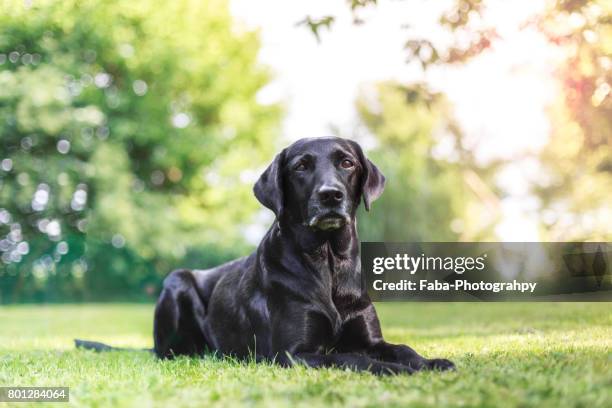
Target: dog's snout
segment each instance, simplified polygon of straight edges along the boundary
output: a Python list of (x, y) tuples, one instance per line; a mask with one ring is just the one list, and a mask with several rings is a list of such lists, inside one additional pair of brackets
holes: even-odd
[(320, 202), (325, 205), (336, 205), (342, 202), (344, 198), (344, 193), (339, 189), (334, 187), (324, 186), (319, 189), (317, 193), (319, 198)]

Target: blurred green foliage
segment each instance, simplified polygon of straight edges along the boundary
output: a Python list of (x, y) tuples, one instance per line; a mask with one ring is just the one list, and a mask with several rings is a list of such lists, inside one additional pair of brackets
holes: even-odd
[[(356, 104), (362, 121), (376, 138), (377, 146), (369, 152), (369, 156), (381, 169), (387, 178), (385, 192), (373, 207), (371, 215), (363, 213), (359, 223), (361, 238), (366, 241), (410, 242), (429, 241), (485, 240), (492, 239), (492, 228), (498, 214), (487, 206), (493, 193), (488, 189), (496, 164), (492, 163), (486, 167), (476, 165), (476, 161), (471, 152), (463, 144), (463, 135), (452, 118), (449, 104), (443, 94), (432, 92), (424, 83), (405, 86), (393, 82), (377, 84), (376, 89), (363, 91)], [(468, 182), (477, 179), (477, 186)]]
[(244, 31), (232, 21), (225, 0), (156, 2), (152, 0), (140, 0), (132, 2), (79, 0), (26, 2), (13, 0), (0, 2), (0, 245), (3, 265), (0, 270), (0, 302), (20, 300), (99, 299), (128, 295), (151, 296), (162, 277), (179, 262), (204, 267), (232, 257), (248, 245), (243, 236), (258, 207), (250, 192), (254, 175), (243, 170), (262, 167), (276, 149), (273, 138), (278, 134), (280, 107), (258, 105), (255, 94), (270, 80), (269, 73), (255, 62), (259, 46), (257, 34)]
[[(555, 241), (609, 241), (612, 235), (612, 4), (609, 0), (555, 0), (547, 3), (547, 7), (539, 14), (525, 23), (523, 28), (534, 28), (540, 31), (552, 46), (558, 49), (564, 57), (556, 69), (555, 76), (558, 82), (558, 98), (548, 108), (551, 127), (548, 144), (535, 157), (541, 168), (541, 176), (529, 187), (539, 202), (538, 208), (542, 240)], [(431, 60), (421, 61), (425, 67), (431, 64), (461, 63), (484, 52), (501, 38), (494, 27), (477, 27), (473, 22), (478, 20), (487, 3), (480, 0), (456, 0), (453, 6), (442, 18), (440, 22), (459, 34), (467, 35), (471, 40), (468, 45), (454, 46), (444, 51), (434, 49), (424, 55), (435, 55)], [(419, 49), (409, 47), (413, 56), (421, 55)]]
[[(542, 12), (525, 21), (520, 29), (536, 28), (564, 57), (554, 73), (558, 83), (558, 98), (549, 107), (549, 119), (551, 126), (548, 143), (533, 158), (541, 169), (538, 179), (531, 182), (529, 189), (536, 199), (541, 241), (609, 241), (612, 237), (612, 5), (609, 0), (555, 0), (547, 2)], [(455, 41), (444, 45), (436, 44), (425, 32), (404, 42), (409, 60), (421, 65), (423, 71), (437, 65), (465, 63), (487, 51), (503, 38), (495, 27), (485, 22), (482, 15), (493, 2), (481, 0), (454, 0), (440, 17), (439, 24), (450, 31)], [(488, 221), (495, 222), (496, 201), (503, 198), (503, 191), (497, 191), (490, 172), (504, 163), (495, 163), (487, 169), (469, 172), (470, 164), (464, 162), (463, 180), (476, 195), (487, 222), (478, 221), (478, 206), (470, 205), (462, 221), (460, 239), (489, 239)], [(386, 128), (393, 125), (391, 120), (384, 120), (385, 113), (373, 123), (369, 114), (365, 118), (366, 125), (382, 140), (386, 139), (385, 132), (395, 132)], [(414, 85), (407, 88), (407, 106), (402, 113), (407, 114), (418, 107), (421, 101), (430, 104), (431, 96), (414, 100)], [(398, 194), (396, 211), (409, 211), (408, 204), (419, 213), (419, 203)], [(375, 0), (347, 1), (347, 6), (355, 16), (360, 9), (377, 5)], [(425, 230), (415, 224), (418, 237), (453, 237), (448, 234), (439, 235), (435, 232), (438, 225), (434, 224)], [(445, 227), (449, 218), (444, 216), (440, 202), (431, 201), (433, 211)], [(419, 162), (419, 157), (398, 156), (393, 167), (400, 169), (402, 160)], [(317, 21), (330, 21), (324, 28), (333, 29), (334, 16), (323, 16)], [(305, 23), (312, 31), (319, 28), (312, 19)], [(453, 198), (461, 195), (460, 187), (456, 187), (455, 195), (446, 197), (454, 202)], [(402, 174), (412, 176), (419, 174), (405, 168)], [(461, 212), (452, 202), (447, 208)], [(394, 228), (390, 219), (389, 226), (380, 228), (390, 230)], [(382, 149), (392, 153), (385, 141)], [(387, 124), (382, 127), (377, 124), (382, 119)], [(441, 164), (433, 158), (432, 167)], [(419, 223), (423, 218), (415, 217), (413, 221)], [(428, 201), (426, 193), (420, 197)], [(427, 120), (422, 130), (427, 131)], [(438, 114), (432, 111), (432, 119)], [(416, 138), (426, 140), (424, 135)], [(380, 233), (374, 235), (379, 239)]]
[(551, 241), (575, 240), (608, 241), (612, 238), (612, 2), (604, 0), (557, 0), (546, 13), (536, 22), (550, 42), (565, 50), (566, 60), (557, 72), (560, 84), (560, 98), (549, 108), (552, 127), (550, 142), (539, 155), (547, 177), (535, 186), (534, 191), (543, 201), (541, 212), (545, 231)]
[[(23, 2), (19, 0), (1, 0), (0, 9), (0, 302), (145, 298), (154, 296), (164, 275), (175, 266), (207, 267), (248, 252), (250, 229), (268, 215), (252, 196), (251, 185), (277, 149), (281, 107), (257, 104), (257, 92), (270, 81), (269, 72), (257, 64), (258, 37), (232, 21), (226, 0), (157, 2), (148, 0), (130, 2), (81, 0)], [(422, 84), (379, 83), (373, 92), (363, 92), (356, 104), (361, 118), (376, 145), (367, 153), (391, 181), (370, 214), (359, 214), (359, 229), (363, 240), (410, 241), (495, 240), (492, 229), (500, 216), (499, 201), (504, 193), (495, 187), (494, 175), (504, 163), (478, 164), (466, 146), (446, 98)], [(601, 0), (557, 1), (527, 26), (539, 28), (553, 44), (562, 48), (568, 57), (558, 71), (561, 98), (550, 109), (552, 129), (549, 143), (538, 156), (543, 177), (531, 187), (540, 204), (544, 240), (609, 240), (612, 211), (612, 91), (611, 3)], [(409, 38), (405, 45), (410, 58), (424, 67), (465, 62), (487, 50), (499, 37), (493, 27), (474, 25), (488, 2), (478, 0), (457, 0), (440, 18), (440, 24), (466, 40), (439, 50), (428, 38)], [(333, 29), (334, 16), (301, 21), (318, 37), (320, 28)], [(377, 1), (361, 0), (347, 2), (356, 24), (362, 23), (359, 10)]]

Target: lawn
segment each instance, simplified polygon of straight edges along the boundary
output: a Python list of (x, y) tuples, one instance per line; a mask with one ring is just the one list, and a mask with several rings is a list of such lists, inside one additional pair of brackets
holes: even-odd
[[(381, 377), (336, 369), (315, 370), (299, 367), (284, 369), (268, 365), (238, 362), (209, 356), (202, 359), (181, 358), (174, 361), (159, 361), (147, 352), (115, 352), (98, 354), (73, 348), (72, 339), (76, 337), (102, 341), (121, 346), (151, 347), (152, 306), (127, 304), (35, 306), (0, 306), (0, 386), (70, 386), (70, 406), (198, 406), (308, 406), (465, 406), (610, 407), (612, 403), (612, 311), (610, 303), (417, 303), (377, 304), (386, 337), (389, 341), (407, 343), (427, 356), (443, 356), (456, 361), (459, 370), (449, 373), (426, 372), (410, 376)], [(52, 407), (59, 407), (60, 403), (48, 403)], [(24, 408), (24, 402), (13, 405)]]

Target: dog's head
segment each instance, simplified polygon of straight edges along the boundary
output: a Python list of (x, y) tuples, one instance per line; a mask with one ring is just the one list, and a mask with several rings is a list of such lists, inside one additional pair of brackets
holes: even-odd
[(256, 183), (254, 187), (255, 196), (264, 205), (273, 211), (279, 220), (283, 216), (314, 229), (323, 230), (337, 229), (351, 222), (361, 199), (363, 199), (366, 210), (370, 209), (371, 203), (381, 195), (384, 188), (385, 178), (375, 165), (365, 157), (360, 146), (354, 141), (333, 137), (300, 139), (278, 154)]

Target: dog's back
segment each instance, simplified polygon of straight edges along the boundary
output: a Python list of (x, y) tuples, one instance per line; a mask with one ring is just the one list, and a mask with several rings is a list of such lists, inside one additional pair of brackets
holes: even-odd
[[(222, 277), (234, 274), (240, 274), (244, 269), (244, 264), (248, 257), (242, 257), (210, 269), (198, 270), (179, 269), (172, 272), (164, 279), (163, 288), (156, 306), (154, 325), (154, 349), (157, 355), (161, 357), (171, 358), (176, 354), (200, 354), (207, 348), (213, 348), (204, 332), (206, 315), (210, 298), (216, 286)], [(181, 313), (174, 307), (169, 307), (169, 305), (178, 305)]]
[(211, 295), (216, 285), (221, 277), (229, 273), (241, 273), (244, 269), (244, 264), (248, 257), (246, 256), (225, 263), (213, 268), (201, 270), (193, 270), (191, 271), (195, 280), (198, 292), (206, 307)]

